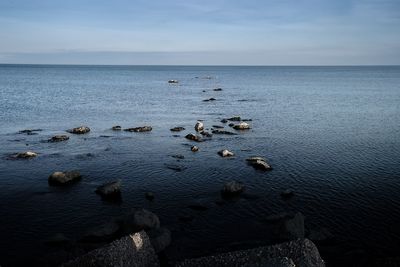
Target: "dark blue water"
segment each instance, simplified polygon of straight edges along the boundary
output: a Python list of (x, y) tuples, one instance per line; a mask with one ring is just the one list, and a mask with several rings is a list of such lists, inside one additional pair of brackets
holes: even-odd
[[(232, 244), (251, 243), (270, 243), (265, 217), (283, 211), (301, 211), (306, 217), (306, 227), (326, 227), (334, 234), (339, 246), (373, 252), (377, 257), (395, 255), (400, 249), (400, 67), (236, 67), (118, 66), (58, 66), (0, 65), (0, 265), (9, 266), (21, 263), (22, 259), (38, 258), (48, 252), (42, 241), (57, 232), (78, 240), (87, 229), (124, 213), (134, 207), (144, 207), (158, 214), (162, 224), (172, 229), (173, 241), (168, 251), (169, 258), (176, 259), (211, 253)], [(196, 120), (202, 119), (207, 127), (218, 124), (221, 119), (235, 115), (252, 119), (252, 129), (235, 136), (213, 136), (212, 140), (198, 144), (200, 150), (197, 154), (190, 151), (191, 142), (183, 137), (192, 131)], [(219, 205), (214, 203), (220, 199), (219, 192), (224, 182), (231, 179), (242, 180), (250, 197)], [(50, 188), (46, 180), (53, 171), (77, 169), (85, 176), (80, 182), (66, 188)], [(113, 179), (122, 179), (122, 202), (118, 204), (103, 201), (94, 192), (96, 186)], [(84, 124), (93, 129), (88, 135), (72, 136), (68, 142), (48, 143), (43, 141), (68, 129)], [(246, 164), (245, 158), (254, 155), (265, 156), (274, 168), (271, 172), (259, 172)], [(154, 130), (149, 133), (114, 132), (109, 129), (114, 125), (129, 127), (152, 125)], [(27, 150), (36, 151), (40, 156), (31, 160), (7, 160), (8, 155)], [(186, 206), (194, 201), (205, 203), (210, 208), (204, 212), (191, 211)], [(236, 153), (233, 159), (220, 158), (216, 152), (224, 147)], [(280, 197), (280, 192), (288, 188), (295, 190), (295, 197), (287, 202)], [(190, 212), (196, 218), (189, 224), (180, 222), (177, 217)], [(164, 164), (178, 164), (188, 168), (179, 173), (166, 168)], [(21, 129), (44, 129), (36, 135), (17, 134)], [(181, 125), (187, 129), (176, 137), (168, 129)], [(157, 196), (154, 202), (146, 201), (143, 194), (150, 190)], [(170, 155), (181, 154), (186, 157), (179, 162)], [(166, 83), (171, 79), (179, 79), (179, 85)], [(217, 98), (212, 102), (201, 101), (211, 97)], [(211, 90), (221, 86), (221, 93)]]

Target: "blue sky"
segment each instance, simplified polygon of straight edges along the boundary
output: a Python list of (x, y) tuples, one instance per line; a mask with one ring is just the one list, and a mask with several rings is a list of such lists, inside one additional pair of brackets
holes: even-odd
[(205, 65), (209, 64), (236, 65), (351, 65), (374, 64), (400, 64), (400, 0), (394, 0), (236, 0), (170, 0), (130, 0), (0, 0), (0, 63), (104, 64), (164, 64)]

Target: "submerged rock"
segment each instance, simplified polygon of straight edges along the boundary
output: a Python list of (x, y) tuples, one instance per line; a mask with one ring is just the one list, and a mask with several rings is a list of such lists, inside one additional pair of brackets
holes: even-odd
[(217, 99), (213, 98), (211, 98), (203, 100), (203, 102), (215, 101)]
[(320, 243), (329, 241), (333, 239), (334, 237), (334, 235), (326, 228), (317, 228), (315, 229), (311, 229), (309, 234), (308, 237), (311, 240), (315, 242), (319, 242)]
[(227, 123), (229, 121), (227, 119), (223, 119), (219, 122), (223, 123)]
[(292, 240), (300, 238), (304, 238), (305, 233), (304, 226), (304, 217), (302, 213), (298, 212), (293, 216), (289, 216), (286, 214), (280, 219), (276, 221), (274, 226), (273, 233), (276, 239), (283, 240)]
[(82, 178), (81, 174), (77, 171), (73, 171), (61, 172), (57, 171), (50, 175), (48, 179), (48, 183), (51, 185), (57, 186), (58, 185), (64, 185), (69, 184), (76, 181), (80, 180)]
[(88, 230), (85, 234), (83, 238), (84, 241), (96, 242), (109, 241), (115, 238), (118, 232), (120, 227), (117, 223), (112, 221), (104, 224), (99, 225), (92, 229)]
[(149, 211), (145, 209), (138, 209), (122, 217), (120, 223), (124, 232), (130, 234), (128, 233), (137, 232), (143, 230), (147, 231), (153, 229), (158, 229), (160, 226), (160, 222), (158, 216), (152, 212)]
[(148, 234), (151, 243), (156, 253), (158, 253), (164, 250), (170, 245), (171, 241), (171, 233), (168, 229), (164, 227), (160, 227), (160, 228), (147, 231), (147, 236)]
[(207, 137), (212, 137), (212, 134), (206, 131), (201, 131), (200, 134)]
[(153, 193), (151, 192), (147, 192), (146, 191), (145, 196), (146, 199), (151, 201), (154, 200), (155, 197)]
[(196, 146), (192, 146), (191, 149), (192, 152), (196, 152), (200, 149)]
[(173, 164), (165, 164), (165, 166), (169, 169), (174, 170), (179, 172), (185, 170), (186, 168), (187, 167)]
[(226, 149), (222, 150), (217, 153), (222, 157), (229, 157), (234, 156), (234, 153)]
[(65, 235), (61, 233), (58, 233), (50, 237), (46, 240), (44, 242), (46, 245), (51, 246), (64, 246), (72, 242), (71, 241), (71, 240), (65, 236)]
[(240, 123), (233, 126), (234, 129), (239, 130), (244, 130), (251, 129), (250, 125), (248, 123), (244, 122), (240, 122)]
[(268, 164), (264, 158), (260, 157), (251, 157), (245, 160), (251, 165), (254, 167), (254, 168), (262, 170), (272, 170), (272, 167)]
[(173, 84), (179, 83), (179, 81), (177, 80), (169, 80), (168, 83)]
[(67, 130), (67, 132), (74, 134), (84, 134), (90, 132), (90, 128), (86, 126), (81, 126), (79, 127), (78, 127)]
[(212, 133), (214, 134), (218, 134), (233, 135), (237, 135), (237, 133), (229, 132), (231, 131), (219, 130), (213, 130)]
[(198, 121), (195, 125), (194, 129), (198, 132), (203, 131), (204, 129), (204, 124), (200, 121)]
[(122, 127), (118, 125), (114, 126), (112, 128), (113, 131), (121, 131), (122, 129)]
[(230, 118), (226, 119), (229, 121), (241, 121), (241, 117), (239, 116), (235, 116)]
[(59, 142), (69, 140), (69, 136), (65, 135), (56, 135), (52, 137), (47, 141), (50, 142)]
[(225, 183), (222, 190), (221, 189), (221, 194), (226, 197), (230, 197), (239, 195), (241, 193), (245, 190), (245, 186), (240, 182), (236, 181), (230, 181)]
[(104, 198), (116, 198), (120, 197), (121, 191), (121, 182), (120, 180), (116, 180), (108, 183), (106, 183), (98, 187), (97, 188), (95, 192)]
[(218, 129), (223, 129), (224, 127), (225, 126), (216, 125), (212, 125), (213, 128)]
[(214, 88), (213, 91), (222, 91), (224, 89), (220, 88)]
[(185, 130), (185, 128), (183, 127), (173, 127), (175, 128), (171, 128), (170, 131), (177, 132)]
[(41, 129), (24, 129), (26, 130), (22, 130), (17, 133), (31, 135), (36, 135), (39, 133), (36, 133), (43, 130)]
[(32, 158), (37, 157), (38, 154), (32, 151), (28, 151), (24, 152), (21, 152), (14, 155), (15, 158), (22, 159), (28, 159)]
[(124, 131), (133, 132), (145, 132), (152, 131), (152, 127), (150, 126), (140, 126), (142, 127), (137, 127), (124, 129)]
[(290, 198), (294, 196), (294, 191), (290, 189), (287, 189), (281, 192), (281, 196), (284, 198)]
[(185, 136), (185, 138), (190, 140), (198, 142), (202, 142), (202, 140), (200, 136), (195, 135), (191, 133), (189, 133), (189, 134)]

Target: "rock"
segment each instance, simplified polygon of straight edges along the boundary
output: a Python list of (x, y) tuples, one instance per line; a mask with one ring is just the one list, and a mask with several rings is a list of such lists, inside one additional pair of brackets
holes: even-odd
[(114, 266), (151, 267), (159, 266), (159, 262), (154, 250), (146, 233), (142, 231), (142, 232), (131, 234), (113, 242), (101, 248), (92, 251), (84, 255), (62, 265), (64, 267), (85, 267)]
[(196, 152), (200, 149), (196, 146), (192, 146), (191, 149), (192, 152)]
[(327, 228), (318, 228), (316, 229), (311, 229), (309, 234), (308, 237), (312, 241), (321, 243), (324, 242), (331, 240), (335, 237), (334, 236)]
[(103, 224), (96, 227), (86, 232), (82, 240), (84, 241), (91, 242), (96, 242), (109, 241), (115, 238), (119, 230), (119, 225), (115, 222), (109, 222), (104, 224)]
[(223, 129), (224, 127), (225, 126), (216, 125), (212, 125), (213, 128), (218, 129)]
[(49, 142), (59, 142), (69, 140), (69, 136), (65, 135), (56, 135), (54, 136), (47, 141)]
[(222, 91), (222, 88), (214, 88), (213, 91)]
[(183, 155), (179, 154), (175, 155), (170, 156), (177, 159), (184, 159), (185, 157)]
[(168, 83), (173, 84), (179, 83), (179, 81), (177, 80), (169, 80)]
[(222, 150), (217, 153), (222, 157), (229, 157), (234, 156), (234, 153), (226, 149)]
[(204, 124), (202, 122), (198, 121), (195, 126), (196, 127), (194, 127), (197, 132), (203, 131), (204, 129)]
[(153, 193), (151, 192), (147, 192), (146, 191), (145, 196), (146, 199), (151, 201), (154, 200), (155, 197)]
[(41, 131), (43, 130), (41, 129), (24, 129), (26, 130), (22, 130), (17, 133), (31, 135), (37, 135), (38, 133), (36, 132)]
[(177, 132), (185, 130), (185, 128), (183, 127), (173, 127), (175, 128), (171, 128), (170, 131)]
[(212, 133), (215, 134), (219, 134), (232, 135), (236, 135), (238, 134), (229, 131), (221, 130), (213, 130)]
[(203, 100), (203, 102), (215, 101), (217, 99), (213, 98), (211, 98)]
[(229, 121), (241, 121), (241, 117), (239, 116), (235, 116), (230, 118), (226, 119)]
[(113, 131), (121, 131), (122, 129), (122, 127), (118, 125), (114, 126), (112, 128)]
[(38, 154), (34, 152), (30, 151), (26, 151), (26, 152), (17, 153), (15, 156), (16, 158), (23, 159), (28, 159), (32, 158), (37, 157)]
[(200, 134), (207, 137), (212, 137), (212, 134), (208, 133), (210, 132), (205, 131), (201, 131)]
[(48, 183), (51, 185), (57, 186), (60, 185), (64, 185), (80, 180), (82, 176), (81, 175), (78, 171), (73, 171), (61, 172), (57, 171), (50, 175), (48, 179)]
[(71, 240), (65, 236), (65, 235), (61, 233), (58, 233), (48, 238), (44, 243), (49, 246), (63, 246), (67, 245), (71, 243)]
[(148, 234), (151, 243), (156, 253), (158, 253), (162, 251), (171, 244), (171, 233), (168, 229), (164, 227), (160, 227), (160, 228), (147, 231), (147, 236)]
[(179, 216), (178, 219), (183, 222), (189, 222), (193, 221), (194, 217), (193, 215), (189, 214), (183, 214)]
[(236, 124), (232, 123), (229, 123), (228, 126), (230, 127), (232, 127)]
[(272, 167), (268, 164), (264, 158), (260, 157), (251, 157), (245, 160), (251, 165), (254, 167), (254, 168), (262, 170), (272, 170)]
[(189, 134), (185, 136), (185, 138), (190, 140), (198, 142), (202, 142), (202, 140), (200, 136), (195, 135), (191, 133), (189, 133)]
[(86, 126), (79, 126), (81, 127), (77, 127), (72, 129), (67, 130), (67, 132), (75, 134), (84, 134), (90, 132), (90, 128)]
[(250, 121), (252, 121), (252, 119), (242, 119), (243, 122)]
[(230, 181), (225, 183), (222, 190), (221, 189), (221, 194), (224, 196), (236, 196), (243, 192), (245, 190), (245, 186), (240, 182), (234, 181)]
[(305, 233), (304, 226), (304, 217), (301, 212), (297, 212), (293, 217), (291, 215), (290, 217), (286, 216), (276, 222), (274, 228), (273, 233), (277, 239), (282, 240), (293, 240), (299, 238), (304, 238)]
[(227, 266), (262, 267), (292, 267), (296, 266), (305, 267), (325, 267), (325, 263), (321, 257), (317, 248), (314, 243), (307, 239), (299, 239), (294, 241), (279, 244), (275, 245), (235, 251), (215, 255), (192, 259), (187, 259), (181, 262), (179, 262), (174, 266), (179, 267), (212, 266)]
[(124, 129), (124, 131), (133, 132), (147, 132), (152, 131), (152, 127), (150, 126), (140, 126), (142, 127), (137, 127)]
[(223, 119), (222, 118), (221, 123), (227, 123), (229, 121), (227, 119)]
[(121, 223), (123, 229), (125, 233), (129, 233), (136, 232), (143, 230), (147, 230), (156, 229), (160, 227), (160, 222), (158, 216), (152, 212), (149, 211), (145, 209), (138, 209), (124, 216)]
[(120, 197), (121, 191), (121, 182), (120, 180), (116, 180), (102, 185), (97, 188), (95, 192), (100, 195), (104, 198), (111, 198)]
[(251, 129), (250, 125), (248, 123), (244, 122), (240, 122), (240, 123), (233, 126), (234, 129), (239, 130), (246, 130)]
[(165, 164), (165, 166), (169, 169), (174, 170), (179, 172), (185, 170), (186, 168), (186, 167), (178, 165), (172, 164)]
[(294, 191), (290, 189), (287, 189), (281, 192), (281, 196), (284, 198), (290, 198), (294, 195)]

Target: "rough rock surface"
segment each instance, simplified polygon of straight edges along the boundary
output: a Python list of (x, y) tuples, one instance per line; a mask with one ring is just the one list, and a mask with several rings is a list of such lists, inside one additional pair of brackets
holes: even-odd
[(276, 239), (281, 240), (293, 240), (299, 238), (304, 238), (305, 234), (304, 223), (304, 217), (302, 213), (298, 212), (293, 216), (282, 216), (282, 219), (278, 219), (275, 223), (274, 228), (273, 234), (274, 233)]
[(26, 151), (26, 152), (17, 153), (15, 156), (16, 158), (23, 159), (28, 159), (36, 157), (38, 154), (34, 152), (30, 151)]
[(203, 131), (204, 129), (204, 124), (202, 122), (198, 121), (195, 125), (195, 127), (194, 127), (197, 132)]
[(86, 126), (79, 126), (81, 127), (77, 127), (72, 129), (67, 130), (67, 132), (75, 134), (84, 134), (90, 132), (90, 128)]
[(200, 148), (196, 146), (192, 146), (191, 149), (192, 152), (197, 152), (199, 149)]
[(133, 132), (145, 132), (152, 131), (152, 127), (150, 126), (140, 126), (142, 127), (137, 127), (124, 129), (124, 131)]
[(71, 183), (79, 180), (80, 178), (81, 180), (81, 175), (78, 171), (58, 172), (59, 171), (55, 172), (49, 176), (48, 181), (50, 185), (63, 185)]
[(241, 122), (238, 124), (233, 125), (233, 128), (237, 130), (244, 130), (251, 129), (249, 124), (245, 122)]
[(189, 133), (189, 134), (185, 136), (185, 138), (193, 141), (200, 142), (202, 141), (201, 137), (193, 134), (191, 133)]
[(116, 180), (102, 185), (97, 188), (95, 192), (105, 198), (117, 197), (120, 196), (121, 190), (121, 182), (120, 180)]
[(234, 156), (234, 153), (226, 149), (218, 151), (218, 154), (222, 157), (229, 157)]
[(177, 132), (179, 132), (185, 130), (185, 128), (183, 127), (173, 127), (175, 128), (171, 128), (170, 131)]
[(122, 238), (111, 243), (101, 248), (97, 249), (64, 264), (61, 266), (68, 267), (97, 267), (101, 266), (108, 267), (114, 266), (125, 267), (148, 267), (159, 266), (159, 262), (154, 250), (146, 233), (142, 231)]
[(162, 251), (171, 244), (171, 233), (168, 229), (164, 227), (159, 227), (161, 228), (151, 230), (147, 232), (148, 235), (150, 239), (150, 241), (156, 253), (158, 253)]
[(115, 126), (114, 127), (113, 125), (112, 130), (117, 131), (123, 130), (122, 129), (122, 127), (118, 125)]
[(253, 266), (261, 267), (272, 266), (287, 267), (291, 266), (306, 267), (324, 267), (325, 264), (321, 257), (317, 248), (314, 243), (307, 239), (299, 239), (290, 242), (269, 246), (261, 247), (253, 249), (236, 251), (221, 254), (212, 256), (185, 260), (177, 264), (176, 267), (185, 267), (206, 266), (221, 267), (244, 266), (248, 267)]
[(50, 142), (59, 142), (69, 140), (69, 136), (65, 135), (56, 135), (52, 137), (47, 141)]

